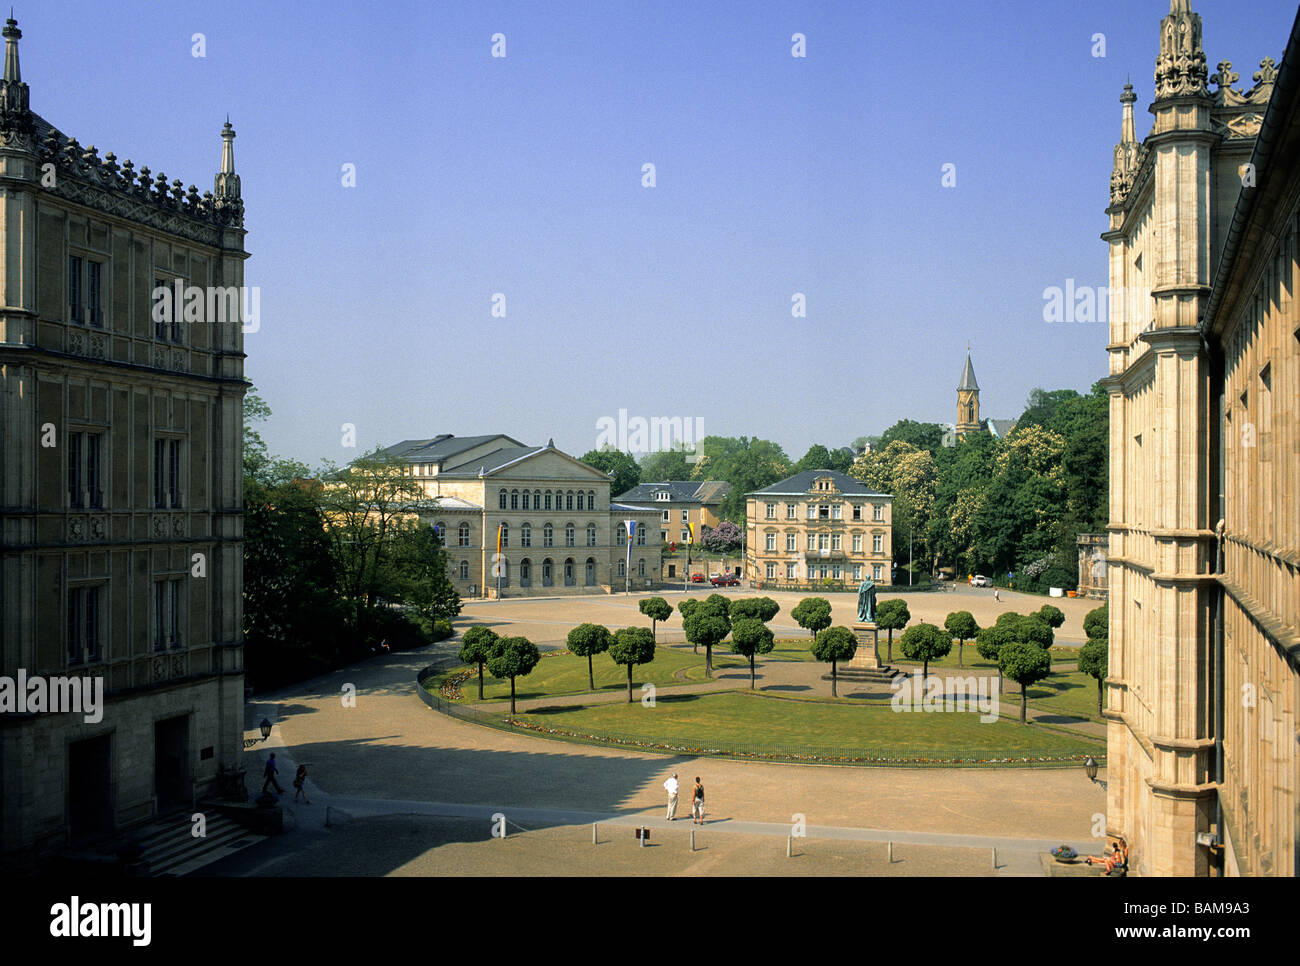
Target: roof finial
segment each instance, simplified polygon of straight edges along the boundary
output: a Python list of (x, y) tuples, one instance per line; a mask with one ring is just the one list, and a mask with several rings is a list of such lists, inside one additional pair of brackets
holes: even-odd
[(214, 180), (214, 195), (219, 200), (240, 198), (240, 181), (235, 169), (233, 150), (233, 141), (236, 135), (227, 115), (227, 119), (222, 129), (221, 134), (223, 141), (221, 167)]
[(0, 32), (5, 41), (5, 51), (3, 80), (8, 83), (21, 83), (21, 76), (17, 41), (21, 38), (22, 34), (17, 25), (11, 8), (11, 14), (4, 27)]

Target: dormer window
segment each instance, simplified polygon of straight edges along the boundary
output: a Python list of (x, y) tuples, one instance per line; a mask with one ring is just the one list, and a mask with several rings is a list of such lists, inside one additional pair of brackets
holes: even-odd
[(665, 490), (660, 490), (655, 492), (655, 499), (659, 501), (668, 501), (670, 498), (670, 493)]

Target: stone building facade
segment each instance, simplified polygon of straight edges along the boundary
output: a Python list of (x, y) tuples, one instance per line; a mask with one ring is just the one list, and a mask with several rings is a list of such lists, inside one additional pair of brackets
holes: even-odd
[(1109, 543), (1109, 535), (1105, 533), (1097, 534), (1079, 534), (1077, 538), (1078, 556), (1078, 581), (1077, 596), (1103, 600), (1107, 599), (1107, 551)]
[(1109, 205), (1110, 287), (1110, 481), (1108, 741), (1108, 830), (1128, 840), (1132, 870), (1149, 875), (1263, 874), (1295, 876), (1298, 872), (1300, 755), (1297, 714), (1300, 709), (1300, 427), (1300, 315), (1295, 298), (1300, 220), (1300, 19), (1293, 28), (1280, 70), (1266, 57), (1244, 91), (1227, 61), (1208, 78), (1199, 17), (1185, 0), (1175, 0), (1160, 25), (1151, 134), (1137, 142), (1131, 85), (1122, 94), (1121, 142), (1115, 148)]
[(892, 495), (873, 492), (860, 481), (834, 470), (809, 470), (748, 494), (745, 576), (753, 587), (814, 589), (829, 582), (855, 585), (868, 576), (879, 586), (892, 583)]
[[(658, 585), (660, 568), (659, 512), (652, 507), (610, 501), (611, 477), (548, 444), (541, 447), (524, 445), (505, 435), (458, 437), (446, 434), (429, 439), (403, 441), (380, 452), (408, 463), (429, 504), (416, 511), (420, 521), (438, 528), (447, 553), (452, 582), (461, 597), (514, 597), (570, 595), (644, 590)], [(633, 522), (630, 548), (627, 524)]]
[[(240, 316), (219, 323), (209, 311), (213, 294), (243, 298), (244, 215), (229, 123), (222, 132), (222, 164), (211, 193), (196, 190), (80, 145), (32, 111), (19, 65), (17, 23), (4, 26), (5, 55), (0, 97), (0, 482), (0, 677), (81, 678), (103, 681), (101, 720), (74, 713), (0, 713), (0, 854), (20, 863), (66, 843), (103, 837), (203, 794), (242, 759), (242, 456), (243, 334)], [(191, 312), (157, 313), (154, 289), (175, 283), (200, 289)]]

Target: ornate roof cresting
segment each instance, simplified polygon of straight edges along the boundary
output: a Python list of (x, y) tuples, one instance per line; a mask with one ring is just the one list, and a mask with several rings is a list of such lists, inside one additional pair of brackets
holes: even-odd
[(1202, 44), (1202, 29), (1201, 18), (1191, 10), (1189, 0), (1171, 0), (1170, 13), (1161, 21), (1160, 52), (1156, 61), (1155, 78), (1155, 95), (1157, 100), (1186, 96), (1208, 96), (1206, 59)]

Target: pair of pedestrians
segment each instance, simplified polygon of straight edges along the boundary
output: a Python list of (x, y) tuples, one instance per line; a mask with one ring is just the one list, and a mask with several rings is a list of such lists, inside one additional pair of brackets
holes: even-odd
[[(697, 775), (694, 786), (692, 806), (693, 824), (704, 824), (705, 793), (701, 779)], [(663, 785), (668, 794), (667, 820), (671, 821), (675, 819), (679, 790), (678, 773), (674, 773)]]
[[(284, 790), (279, 786), (277, 778), (278, 770), (275, 760), (275, 754), (271, 752), (264, 770), (264, 779), (263, 794), (267, 793), (269, 787), (273, 786), (278, 794), (283, 794)], [(307, 769), (305, 765), (299, 765), (293, 784), (296, 790), (293, 801), (297, 802), (300, 794), (306, 804), (310, 804), (304, 787), (307, 774)]]

